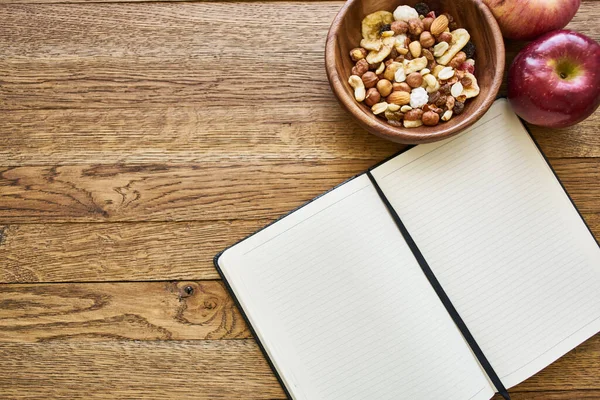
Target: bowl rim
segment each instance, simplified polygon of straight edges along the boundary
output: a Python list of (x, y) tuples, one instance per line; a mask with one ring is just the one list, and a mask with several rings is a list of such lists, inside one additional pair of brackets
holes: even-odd
[(455, 135), (477, 122), (491, 106), (497, 97), (503, 81), (505, 65), (505, 53), (504, 40), (499, 26), (490, 9), (480, 0), (468, 0), (486, 16), (485, 21), (490, 27), (494, 40), (501, 51), (497, 54), (498, 62), (495, 67), (494, 73), (495, 77), (486, 98), (478, 108), (471, 111), (471, 115), (453, 127), (446, 127), (442, 124), (435, 127), (426, 127), (434, 131), (425, 134), (417, 132), (408, 128), (393, 126), (366, 112), (353, 97), (340, 90), (347, 82), (341, 78), (336, 67), (336, 54), (338, 43), (338, 31), (349, 9), (356, 3), (365, 0), (347, 0), (335, 17), (328, 31), (325, 48), (325, 67), (329, 83), (338, 101), (346, 111), (354, 117), (362, 127), (371, 133), (383, 138), (396, 142), (406, 144), (417, 144), (438, 141)]

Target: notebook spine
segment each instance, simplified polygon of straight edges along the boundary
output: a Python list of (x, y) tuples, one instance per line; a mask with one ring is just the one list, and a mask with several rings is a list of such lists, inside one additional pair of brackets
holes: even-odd
[(393, 219), (399, 230), (425, 275), (436, 293), (473, 352), (499, 394), (506, 400), (510, 400), (510, 396), (507, 390), (471, 333), (441, 285), (412, 237), (394, 208), (369, 170), (366, 174), (370, 180), (379, 196)]

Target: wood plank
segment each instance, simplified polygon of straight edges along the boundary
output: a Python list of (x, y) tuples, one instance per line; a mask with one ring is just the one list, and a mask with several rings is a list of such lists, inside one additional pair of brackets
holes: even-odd
[[(166, 223), (156, 222), (140, 223), (91, 223), (69, 224), (21, 224), (0, 226), (0, 283), (145, 281), (219, 279), (218, 275), (213, 266), (212, 260), (215, 254), (267, 224), (271, 220), (229, 221)], [(600, 213), (583, 215), (596, 237), (600, 239)]]
[(267, 224), (270, 220), (166, 223), (133, 223), (31, 224), (0, 226), (0, 283), (52, 282), (69, 282), (134, 281), (219, 279), (212, 262), (215, 254)]
[(33, 342), (54, 340), (97, 341), (129, 339), (134, 340), (177, 340), (230, 339), (251, 338), (250, 334), (240, 314), (220, 281), (179, 281), (175, 282), (159, 282), (67, 284), (0, 285), (0, 342)]
[(32, 344), (0, 343), (0, 390), (4, 397), (15, 399), (28, 399), (51, 398), (74, 399), (143, 398), (147, 399), (188, 398), (211, 400), (216, 399), (285, 399), (282, 390), (254, 342), (250, 340), (233, 340), (229, 341), (143, 342), (68, 342), (60, 341)]
[[(510, 394), (512, 400), (586, 400), (591, 399), (596, 400), (600, 399), (600, 390), (580, 390), (558, 391), (549, 391), (525, 392), (515, 393), (511, 389)], [(495, 395), (492, 400), (503, 400), (503, 398), (499, 395)]]
[[(171, 221), (195, 221), (249, 219), (273, 219), (293, 209), (372, 165), (375, 160), (339, 160), (327, 162), (300, 160), (294, 163), (273, 161), (247, 163), (233, 162), (206, 163), (185, 165), (172, 164), (124, 165), (82, 165), (51, 167), (0, 167), (0, 223), (62, 222)], [(600, 158), (556, 159), (551, 162), (581, 211), (585, 213), (597, 213), (600, 194)]]
[[(0, 158), (5, 166), (53, 165), (103, 163), (188, 163), (240, 159), (250, 162), (265, 159), (363, 159), (376, 161), (384, 159), (400, 150), (402, 146), (378, 138), (361, 129), (334, 101), (318, 104), (304, 104), (300, 107), (291, 107), (286, 104), (270, 104), (266, 106), (196, 107), (176, 107), (129, 109), (87, 109), (8, 111), (4, 113), (0, 131), (4, 143), (0, 148)], [(569, 129), (548, 129), (532, 126), (532, 132), (547, 157), (600, 157), (600, 135), (596, 132), (600, 121), (600, 110), (589, 119)]]
[[(44, 343), (0, 343), (0, 387), (5, 395), (11, 398), (36, 398), (49, 396), (53, 398), (90, 398), (139, 397), (161, 398), (175, 396), (179, 398), (188, 395), (203, 399), (228, 398), (261, 399), (284, 399), (283, 394), (253, 340), (218, 341), (153, 342), (131, 341), (94, 342), (62, 341), (52, 341)], [(587, 394), (600, 392), (597, 360), (600, 355), (600, 337), (596, 336), (534, 377), (511, 390), (516, 399), (570, 399), (583, 392)], [(546, 394), (555, 397), (539, 397)]]

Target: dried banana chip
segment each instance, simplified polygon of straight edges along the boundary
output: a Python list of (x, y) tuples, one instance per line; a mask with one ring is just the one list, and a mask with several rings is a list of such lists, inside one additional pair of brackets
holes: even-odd
[(423, 56), (424, 57), (417, 58), (409, 61), (405, 60), (406, 61), (407, 61), (405, 65), (405, 73), (407, 76), (414, 72), (415, 72), (419, 71), (427, 67), (428, 60)]
[(472, 80), (472, 84), (468, 88), (464, 88), (462, 94), (465, 95), (467, 99), (475, 97), (479, 95), (480, 91), (480, 89), (478, 85), (476, 77), (472, 74), (467, 72), (464, 76), (469, 78)]
[(457, 29), (451, 33), (452, 35), (452, 41), (448, 50), (441, 56), (436, 58), (437, 64), (447, 65), (462, 48), (468, 43), (470, 39), (470, 35), (467, 30), (463, 29)]
[(381, 39), (362, 39), (359, 45), (367, 50), (379, 51), (383, 45), (383, 43)]
[(369, 64), (376, 64), (380, 63), (386, 59), (390, 54), (394, 45), (395, 41), (395, 37), (387, 37), (382, 40), (382, 46), (380, 50), (376, 51), (370, 51), (367, 56), (366, 59)]
[(386, 25), (391, 24), (394, 20), (393, 13), (386, 11), (379, 11), (368, 15), (363, 19), (362, 24), (362, 35), (364, 39), (370, 39), (368, 40), (379, 39), (381, 36), (381, 28)]

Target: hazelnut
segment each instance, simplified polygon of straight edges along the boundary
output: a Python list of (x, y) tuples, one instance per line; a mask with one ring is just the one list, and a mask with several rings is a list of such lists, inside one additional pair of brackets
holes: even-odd
[(405, 105), (409, 103), (410, 101), (410, 93), (402, 91), (394, 91), (386, 98), (386, 102), (389, 103), (401, 105)]
[(424, 26), (422, 21), (417, 18), (413, 18), (408, 20), (408, 30), (411, 35), (419, 36), (424, 30)]
[(403, 34), (407, 32), (408, 30), (408, 24), (404, 21), (395, 21), (391, 23), (390, 29), (396, 34)]
[[(386, 79), (382, 79), (378, 81), (376, 86), (378, 91), (381, 96), (386, 97), (393, 91), (393, 86), (391, 82)], [(368, 98), (368, 94), (367, 92), (367, 96)]]
[(413, 109), (404, 114), (404, 119), (408, 121), (416, 121), (421, 119), (423, 115), (423, 111), (422, 110), (417, 108), (418, 109)]
[(355, 62), (359, 60), (364, 59), (367, 55), (367, 50), (363, 48), (355, 48), (350, 51), (350, 55), (351, 59)]
[(429, 31), (434, 20), (435, 19), (431, 17), (427, 17), (422, 20), (422, 21), (424, 28), (425, 31)]
[(402, 67), (402, 64), (397, 62), (391, 62), (386, 68), (383, 74), (385, 79), (389, 80), (390, 81), (394, 81), (396, 72), (398, 69)]
[(464, 76), (460, 81), (464, 88), (468, 88), (471, 87), (472, 83), (472, 79), (470, 77)]
[(377, 103), (381, 100), (381, 96), (379, 92), (376, 88), (371, 88), (366, 92), (366, 96), (364, 102), (367, 106), (371, 107)]
[(465, 62), (467, 58), (465, 53), (461, 51), (462, 52), (457, 53), (455, 57), (449, 62), (448, 66), (456, 69), (460, 66)]
[(403, 83), (393, 83), (393, 91), (401, 91), (410, 93), (412, 90), (412, 88), (405, 82), (401, 82)]
[(424, 125), (429, 126), (434, 126), (438, 124), (440, 119), (440, 117), (436, 112), (430, 111), (426, 111), (422, 116), (422, 121)]
[(420, 87), (423, 83), (423, 77), (419, 72), (416, 72), (409, 74), (406, 79), (406, 82), (410, 87), (415, 88)]
[(366, 73), (369, 69), (369, 65), (367, 61), (364, 59), (360, 59), (352, 69), (351, 73), (354, 75), (361, 76)]
[(452, 34), (448, 32), (442, 32), (437, 38), (438, 42), (445, 42), (449, 44), (452, 42)]
[(435, 43), (435, 39), (431, 33), (427, 31), (423, 31), (420, 35), (420, 43), (423, 48), (427, 48), (431, 47), (436, 44)]
[(362, 78), (364, 85), (367, 89), (372, 88), (376, 85), (378, 81), (378, 77), (377, 76), (374, 72), (370, 71), (368, 71), (362, 75)]

